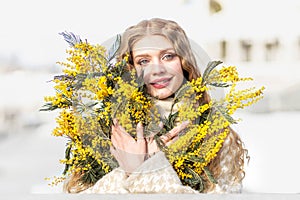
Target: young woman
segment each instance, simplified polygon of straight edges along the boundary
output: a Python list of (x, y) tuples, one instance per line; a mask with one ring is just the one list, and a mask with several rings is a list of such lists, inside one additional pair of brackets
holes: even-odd
[[(129, 52), (129, 66), (137, 70), (138, 75), (143, 77), (148, 93), (152, 96), (158, 99), (156, 103), (161, 115), (166, 116), (170, 113), (170, 109), (174, 95), (186, 80), (190, 81), (201, 76), (189, 41), (184, 31), (176, 22), (162, 19), (156, 18), (142, 21), (136, 25), (128, 28), (124, 33), (121, 40), (121, 46), (118, 52), (119, 59), (123, 57)], [(88, 188), (85, 186), (76, 184), (76, 177), (72, 177), (66, 182), (65, 187), (66, 191), (71, 192), (96, 193), (197, 193), (197, 191), (188, 186), (184, 186), (181, 182), (176, 173), (152, 137), (145, 138), (142, 125), (138, 123), (137, 130), (137, 140), (131, 137), (119, 123), (116, 119), (112, 128), (112, 139), (113, 146), (110, 150), (118, 162), (120, 167), (112, 171), (101, 179), (94, 185)], [(208, 167), (217, 181), (217, 185), (206, 180), (204, 192), (208, 193), (237, 192), (241, 192), (244, 175), (243, 167), (246, 150), (243, 148), (241, 140), (237, 133), (231, 130), (217, 155)], [(161, 137), (165, 145), (169, 145), (177, 139), (180, 132), (185, 129), (189, 122), (184, 122), (179, 124), (166, 135)], [(206, 92), (199, 101), (206, 102), (211, 101), (209, 96)]]

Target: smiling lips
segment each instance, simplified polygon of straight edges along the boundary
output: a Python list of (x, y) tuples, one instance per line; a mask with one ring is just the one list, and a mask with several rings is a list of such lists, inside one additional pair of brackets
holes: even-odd
[(169, 85), (172, 78), (172, 77), (170, 78), (162, 78), (156, 79), (150, 82), (150, 86), (151, 85), (155, 88), (157, 89), (161, 89), (167, 87)]

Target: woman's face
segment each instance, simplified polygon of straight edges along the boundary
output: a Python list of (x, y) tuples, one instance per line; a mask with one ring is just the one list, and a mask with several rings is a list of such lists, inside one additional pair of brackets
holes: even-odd
[(134, 65), (137, 71), (138, 75), (142, 75), (146, 85), (148, 93), (152, 96), (160, 99), (164, 99), (175, 93), (183, 83), (183, 72), (179, 56), (175, 52), (173, 46), (165, 37), (157, 35), (151, 35), (143, 38), (135, 43), (132, 50), (132, 54)]

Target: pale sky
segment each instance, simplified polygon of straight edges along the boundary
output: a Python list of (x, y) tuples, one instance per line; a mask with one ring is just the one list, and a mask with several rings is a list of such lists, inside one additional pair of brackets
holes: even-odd
[[(189, 20), (191, 15), (196, 13), (184, 12), (186, 14), (176, 12), (183, 3), (183, 0), (148, 0), (144, 1), (134, 0), (88, 0), (84, 1), (74, 0), (53, 0), (49, 1), (31, 0), (1, 0), (0, 15), (1, 24), (0, 31), (0, 59), (16, 55), (20, 63), (36, 65), (53, 62), (58, 57), (62, 56), (65, 52), (66, 44), (58, 33), (66, 30), (81, 35), (82, 38), (87, 38), (90, 42), (100, 43), (121, 32), (127, 27), (136, 23), (142, 19), (156, 17), (162, 17), (176, 20), (181, 22), (180, 18), (185, 15), (185, 20)], [(185, 4), (186, 9), (192, 9), (191, 5)], [(185, 10), (181, 7), (181, 11)]]
[[(252, 31), (250, 34), (263, 35), (271, 29), (285, 25), (290, 24), (294, 27), (297, 27), (293, 21), (286, 22), (287, 17), (293, 17), (293, 12), (289, 12), (290, 5), (294, 5), (297, 0), (281, 0), (276, 2), (269, 0), (243, 0), (235, 1), (232, 7), (224, 7), (224, 12), (227, 12), (228, 18), (221, 18), (208, 19), (207, 8), (208, 0), (87, 0), (83, 1), (77, 0), (0, 0), (1, 4), (0, 11), (0, 65), (13, 59), (17, 59), (17, 63), (24, 65), (29, 65), (38, 66), (55, 64), (56, 61), (60, 61), (65, 55), (66, 44), (58, 33), (64, 31), (71, 31), (94, 43), (100, 43), (125, 30), (128, 26), (133, 25), (141, 20), (156, 17), (171, 19), (179, 23), (186, 31), (189, 37), (201, 44), (208, 38), (235, 35), (239, 33), (247, 34)], [(284, 33), (293, 33), (287, 28), (282, 28)], [(292, 8), (300, 10), (299, 3)], [(220, 0), (220, 2), (229, 2), (234, 0)], [(241, 28), (240, 22), (244, 23)], [(266, 22), (268, 26), (263, 26)]]

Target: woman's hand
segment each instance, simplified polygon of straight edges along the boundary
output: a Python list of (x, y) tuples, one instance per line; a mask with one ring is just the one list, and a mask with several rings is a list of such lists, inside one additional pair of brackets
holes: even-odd
[(120, 126), (117, 120), (114, 120), (114, 124), (112, 127), (112, 134), (111, 139), (113, 146), (111, 149), (111, 151), (114, 156), (122, 169), (129, 173), (133, 172), (135, 169), (143, 163), (147, 154), (147, 150), (146, 143), (144, 136), (142, 124), (140, 122), (137, 126), (137, 140), (136, 140), (129, 134), (126, 131), (122, 126)]
[[(166, 134), (161, 136), (160, 137), (160, 138), (166, 146), (168, 146), (177, 140), (178, 138), (179, 133), (185, 129), (188, 126), (189, 122), (190, 121), (186, 121), (175, 127)], [(154, 135), (147, 139), (147, 151), (148, 155), (152, 155), (160, 150), (155, 140), (154, 139)], [(160, 124), (161, 128), (164, 125)]]
[[(126, 131), (123, 127), (119, 125), (118, 121), (115, 118), (112, 128), (112, 134), (111, 139), (113, 146), (110, 150), (118, 162), (121, 168), (127, 172), (127, 173), (131, 173), (144, 162), (145, 158), (149, 155), (152, 155), (160, 150), (155, 140), (154, 139), (154, 135), (146, 139), (144, 136), (143, 127), (141, 123), (138, 124), (136, 129), (137, 133), (137, 141), (129, 134)], [(186, 128), (189, 123), (190, 122), (186, 121), (177, 126), (171, 130), (166, 134), (160, 137), (163, 142), (167, 146), (171, 144), (178, 139), (179, 133)], [(161, 129), (163, 124), (160, 124)]]

